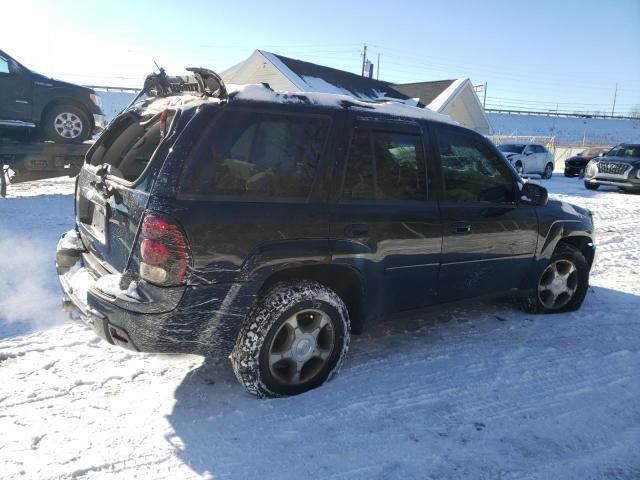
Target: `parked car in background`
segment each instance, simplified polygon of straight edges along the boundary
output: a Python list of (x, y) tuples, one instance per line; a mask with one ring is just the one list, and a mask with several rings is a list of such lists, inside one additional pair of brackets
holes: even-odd
[(91, 137), (94, 132), (105, 127), (105, 118), (101, 108), (100, 98), (95, 91), (89, 88), (46, 77), (30, 70), (4, 52), (0, 49), (0, 127), (7, 131), (20, 131), (38, 129), (42, 138), (60, 143), (80, 143)]
[(591, 147), (566, 160), (565, 165), (564, 176), (567, 177), (579, 176), (584, 174), (584, 170), (591, 159), (602, 155), (611, 149), (608, 147)]
[(587, 189), (594, 190), (600, 187), (600, 185), (608, 185), (617, 187), (623, 191), (636, 192), (640, 191), (640, 144), (633, 144), (623, 143), (613, 148), (603, 156), (594, 158), (588, 163), (585, 172), (584, 184)]
[[(237, 378), (250, 393), (263, 397), (297, 394), (321, 385), (338, 370), (349, 347), (351, 333), (359, 333), (378, 322), (437, 305), (471, 299), (516, 295), (529, 313), (569, 312), (580, 307), (587, 292), (589, 272), (595, 252), (592, 215), (588, 210), (548, 199), (546, 188), (522, 180), (490, 141), (479, 134), (419, 108), (394, 103), (366, 102), (330, 94), (288, 94), (253, 84), (229, 93), (214, 72), (196, 70), (197, 81), (185, 83), (160, 75), (155, 97), (139, 101), (113, 120), (89, 152), (78, 177), (75, 226), (58, 243), (56, 263), (68, 308), (76, 310), (107, 342), (138, 351), (229, 355)], [(154, 88), (152, 78), (143, 92)]]
[(539, 144), (523, 143), (511, 143), (498, 146), (498, 151), (499, 149), (520, 175), (539, 174), (542, 178), (547, 179), (551, 178), (554, 168), (554, 162), (553, 155), (543, 146)]

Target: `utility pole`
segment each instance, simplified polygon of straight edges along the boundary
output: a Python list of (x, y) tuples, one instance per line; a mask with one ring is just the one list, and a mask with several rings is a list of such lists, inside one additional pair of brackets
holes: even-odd
[(380, 53), (378, 53), (377, 58), (377, 69), (376, 80), (379, 80), (380, 61)]
[(616, 82), (615, 87), (614, 96), (613, 100), (613, 104), (611, 114), (612, 117), (614, 114), (616, 101), (617, 95), (617, 89), (618, 85)]
[(361, 76), (365, 76), (365, 67), (367, 56), (367, 45), (365, 44), (364, 43), (363, 58), (361, 73)]
[(486, 105), (487, 87), (487, 82), (485, 82), (484, 87), (484, 93), (483, 104), (483, 108), (484, 110)]

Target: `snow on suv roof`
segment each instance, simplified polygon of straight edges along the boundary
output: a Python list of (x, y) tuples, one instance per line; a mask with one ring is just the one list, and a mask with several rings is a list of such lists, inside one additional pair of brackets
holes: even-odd
[[(229, 100), (255, 101), (285, 104), (307, 104), (337, 108), (356, 108), (365, 111), (380, 113), (398, 117), (406, 117), (418, 119), (423, 119), (452, 124), (459, 124), (446, 115), (437, 113), (427, 108), (421, 108), (407, 103), (403, 100), (383, 97), (376, 101), (364, 101), (348, 95), (316, 92), (292, 92), (275, 90), (264, 84), (257, 84), (235, 85), (231, 84), (226, 86)], [(206, 103), (220, 103), (225, 101), (218, 98), (204, 96), (196, 92), (184, 92), (180, 94), (157, 98), (151, 97), (135, 103), (131, 108), (146, 115), (159, 113), (165, 109), (185, 108)]]
[(344, 94), (313, 92), (291, 92), (274, 90), (264, 84), (257, 84), (235, 85), (231, 84), (226, 86), (230, 98), (248, 101), (256, 101), (278, 103), (305, 103), (336, 108), (356, 108), (401, 117), (409, 117), (419, 119), (426, 119), (445, 123), (458, 124), (447, 115), (437, 113), (427, 108), (420, 108), (403, 100), (383, 97), (376, 101), (366, 101)]

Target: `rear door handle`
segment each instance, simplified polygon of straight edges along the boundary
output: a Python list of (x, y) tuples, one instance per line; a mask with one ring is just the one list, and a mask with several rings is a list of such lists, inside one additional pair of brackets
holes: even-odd
[(468, 234), (472, 233), (472, 226), (469, 224), (462, 222), (457, 222), (450, 225), (451, 231), (455, 234)]
[(345, 236), (352, 237), (360, 237), (368, 235), (369, 231), (369, 227), (368, 224), (352, 224), (345, 227), (344, 232)]

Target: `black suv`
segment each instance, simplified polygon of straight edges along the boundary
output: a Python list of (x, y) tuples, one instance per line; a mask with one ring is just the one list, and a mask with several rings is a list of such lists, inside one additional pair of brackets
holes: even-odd
[(602, 185), (608, 185), (617, 187), (623, 191), (632, 192), (640, 192), (640, 144), (623, 143), (615, 147), (609, 151), (603, 156), (592, 159), (587, 165), (585, 169), (584, 185), (586, 189), (593, 190), (597, 189)]
[[(88, 153), (76, 186), (76, 226), (58, 241), (57, 265), (67, 304), (111, 344), (150, 352), (229, 353), (236, 376), (249, 392), (261, 396), (297, 394), (320, 385), (337, 371), (348, 349), (351, 333), (358, 333), (377, 322), (430, 307), (479, 297), (518, 296), (529, 313), (560, 312), (578, 309), (585, 297), (594, 251), (592, 216), (588, 210), (548, 199), (540, 185), (524, 183), (492, 143), (480, 135), (429, 111), (392, 102), (364, 102), (336, 94), (281, 94), (264, 85), (249, 85), (229, 94), (214, 73), (198, 70), (190, 83), (159, 81), (135, 104), (114, 120)], [(183, 92), (189, 88), (205, 92), (205, 96)]]
[(28, 69), (0, 50), (0, 126), (9, 132), (38, 129), (44, 138), (59, 143), (79, 143), (90, 138), (93, 133), (105, 127), (105, 118), (100, 106), (100, 97), (92, 89), (45, 77)]

